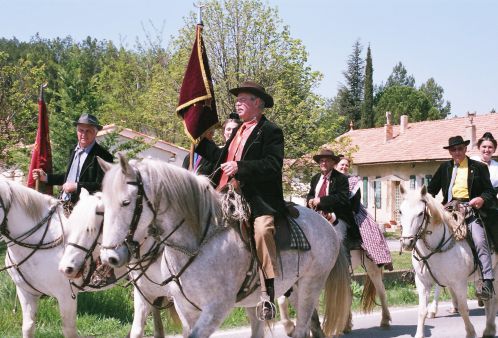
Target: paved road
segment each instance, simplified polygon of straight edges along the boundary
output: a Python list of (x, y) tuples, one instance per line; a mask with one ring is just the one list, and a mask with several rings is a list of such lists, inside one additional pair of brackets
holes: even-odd
[[(345, 338), (386, 338), (395, 337), (404, 338), (413, 337), (416, 331), (417, 313), (417, 307), (410, 307), (406, 308), (395, 308), (391, 309), (392, 321), (390, 329), (381, 329), (377, 326), (380, 322), (380, 313), (376, 312), (368, 315), (355, 314), (353, 318), (354, 327), (352, 333), (342, 336)], [(452, 338), (465, 337), (465, 331), (463, 322), (460, 316), (450, 314), (446, 311), (450, 308), (450, 303), (444, 302), (440, 304), (438, 317), (434, 319), (427, 319), (425, 324), (425, 336), (436, 338)], [(485, 324), (484, 308), (478, 308), (476, 301), (469, 301), (471, 320), (476, 330), (478, 336), (482, 336)], [(212, 336), (214, 338), (245, 338), (250, 337), (250, 331), (248, 327), (235, 330), (219, 331)], [(272, 333), (267, 333), (266, 337), (283, 338), (287, 337), (284, 332), (282, 326), (277, 324), (274, 328)]]

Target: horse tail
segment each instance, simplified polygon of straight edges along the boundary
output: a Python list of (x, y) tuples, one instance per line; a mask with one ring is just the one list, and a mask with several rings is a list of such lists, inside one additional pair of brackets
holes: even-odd
[(361, 298), (362, 313), (368, 313), (372, 312), (376, 304), (375, 299), (376, 301), (376, 291), (375, 286), (370, 277), (366, 273), (365, 278), (364, 286)]
[(333, 268), (330, 272), (326, 282), (324, 298), (325, 308), (323, 326), (323, 331), (327, 336), (338, 335), (343, 331), (347, 323), (351, 307), (352, 299), (351, 282), (349, 270), (349, 265), (346, 253), (342, 246), (337, 259)]

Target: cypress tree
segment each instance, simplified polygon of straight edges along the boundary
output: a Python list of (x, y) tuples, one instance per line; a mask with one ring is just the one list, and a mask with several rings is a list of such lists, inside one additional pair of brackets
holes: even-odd
[(361, 128), (370, 128), (374, 126), (373, 96), (373, 70), (370, 45), (369, 47), (368, 45), (367, 54), (365, 71), (364, 90), (364, 98), (362, 107), (361, 120)]

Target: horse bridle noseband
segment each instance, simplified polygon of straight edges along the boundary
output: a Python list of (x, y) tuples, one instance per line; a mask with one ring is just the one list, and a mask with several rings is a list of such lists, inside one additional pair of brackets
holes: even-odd
[(423, 216), (422, 220), (418, 227), (418, 229), (415, 235), (407, 236), (402, 236), (400, 237), (400, 241), (402, 241), (406, 239), (415, 241), (414, 242), (414, 246), (418, 240), (418, 239), (423, 238), (422, 237), (426, 231), (429, 221), (428, 213), (428, 209), (427, 202), (424, 200), (421, 201), (424, 203), (424, 207)]

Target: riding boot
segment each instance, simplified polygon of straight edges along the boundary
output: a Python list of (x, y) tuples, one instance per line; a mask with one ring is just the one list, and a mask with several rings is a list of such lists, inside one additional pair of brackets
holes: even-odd
[(482, 285), (480, 296), (480, 299), (484, 301), (487, 301), (491, 299), (494, 295), (493, 281), (489, 279), (484, 279)]
[(264, 280), (266, 290), (266, 294), (267, 294), (269, 298), (269, 302), (267, 301), (263, 303), (263, 313), (262, 313), (264, 320), (272, 320), (274, 319), (276, 314), (275, 301), (274, 280), (274, 278), (270, 278)]

